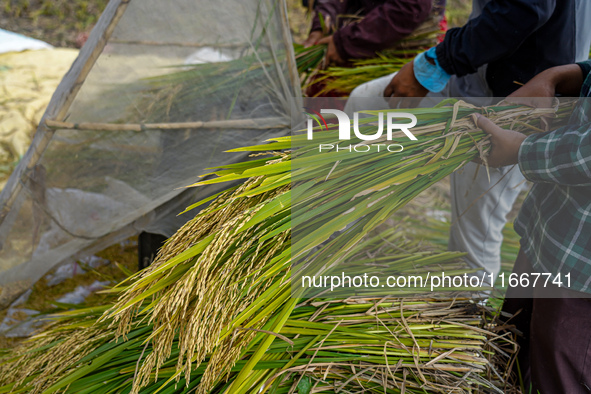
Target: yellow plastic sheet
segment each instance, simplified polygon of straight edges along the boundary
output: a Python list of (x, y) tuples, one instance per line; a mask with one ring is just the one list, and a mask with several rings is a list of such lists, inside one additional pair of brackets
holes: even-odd
[(78, 50), (70, 49), (50, 49), (46, 50), (19, 52), (13, 52), (0, 55), (0, 191), (15, 165), (28, 148), (37, 126), (54, 91), (78, 54)]

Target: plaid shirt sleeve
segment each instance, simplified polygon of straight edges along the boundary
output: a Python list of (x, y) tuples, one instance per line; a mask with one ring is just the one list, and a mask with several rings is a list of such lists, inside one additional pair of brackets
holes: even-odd
[[(577, 126), (567, 126), (551, 132), (531, 135), (524, 140), (519, 150), (518, 161), (521, 171), (527, 180), (534, 182), (551, 183), (566, 186), (591, 186), (591, 126), (585, 121), (589, 110), (587, 102), (581, 102), (578, 111), (581, 115), (570, 121)], [(584, 81), (581, 91), (581, 97), (588, 97), (591, 89), (591, 60), (578, 63), (583, 73)]]
[(518, 162), (522, 173), (528, 181), (551, 183), (567, 186), (591, 186), (591, 129), (588, 124), (579, 128), (565, 127), (552, 132), (532, 135), (524, 140), (519, 150)]
[(579, 63), (577, 63), (581, 69), (583, 73), (584, 83), (581, 92), (580, 96), (583, 97), (589, 97), (589, 90), (591, 84), (591, 80), (588, 80), (589, 73), (591, 72), (591, 60), (587, 60)]
[[(591, 119), (591, 101), (587, 98), (579, 101), (570, 120), (570, 125), (551, 132), (533, 135), (526, 138), (521, 145), (518, 159), (520, 168), (525, 177), (534, 183), (523, 205), (515, 222), (515, 229), (521, 237), (521, 247), (536, 272), (550, 273), (554, 278), (569, 274), (573, 282), (568, 284), (570, 289), (591, 294), (591, 198)], [(581, 97), (591, 97), (591, 62), (579, 63), (585, 77), (581, 92)]]

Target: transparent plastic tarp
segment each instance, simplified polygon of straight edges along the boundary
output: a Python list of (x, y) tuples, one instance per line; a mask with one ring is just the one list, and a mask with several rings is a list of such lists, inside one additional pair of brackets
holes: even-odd
[(1, 298), (7, 298), (34, 282), (52, 267), (82, 251), (105, 246), (142, 230), (170, 235), (185, 221), (175, 216), (193, 202), (219, 191), (223, 186), (183, 189), (199, 180), (207, 168), (246, 159), (243, 153), (225, 153), (228, 149), (257, 144), (273, 136), (289, 133), (291, 107), (300, 95), (283, 0), (176, 0), (172, 1), (136, 0), (131, 2), (114, 1), (106, 8), (112, 20), (99, 22), (88, 43), (80, 54), (88, 60), (72, 68), (82, 75), (90, 69), (86, 78), (69, 75), (74, 83), (62, 82), (53, 100), (58, 101), (79, 88), (72, 101), (62, 100), (62, 107), (53, 109), (46, 117), (36, 137), (39, 155), (29, 152), (1, 197), (4, 209), (0, 226), (0, 285), (3, 289)]

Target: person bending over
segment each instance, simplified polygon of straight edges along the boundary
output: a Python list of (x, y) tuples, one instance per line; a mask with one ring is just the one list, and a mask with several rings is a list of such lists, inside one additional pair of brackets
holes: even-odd
[(316, 0), (314, 4), (315, 12), (310, 33), (304, 45), (309, 46), (316, 44), (328, 44), (327, 59), (329, 63), (340, 65), (353, 59), (372, 58), (378, 52), (394, 47), (399, 41), (412, 33), (431, 15), (436, 18), (442, 19), (445, 7), (445, 0), (414, 0)]

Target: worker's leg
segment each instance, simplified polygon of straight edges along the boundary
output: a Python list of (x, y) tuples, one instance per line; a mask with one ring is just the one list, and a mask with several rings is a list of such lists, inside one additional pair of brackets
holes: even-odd
[(558, 289), (564, 298), (534, 298), (533, 303), (530, 340), (530, 361), (532, 385), (532, 393), (555, 394), (584, 394), (591, 393), (591, 329), (591, 299), (575, 298), (581, 294), (564, 288)]
[(160, 234), (151, 233), (147, 232), (141, 232), (138, 237), (138, 269), (141, 270), (147, 267), (152, 264), (156, 257), (158, 252), (162, 247), (167, 239), (168, 238)]
[(351, 116), (355, 112), (365, 110), (375, 110), (388, 109), (389, 107), (383, 95), (384, 91), (396, 73), (388, 75), (357, 86), (351, 93), (345, 107), (344, 112)]
[[(591, 317), (591, 298), (580, 298), (583, 294), (564, 288), (560, 288), (552, 284), (542, 285), (539, 281), (536, 287), (509, 287), (502, 310), (506, 313), (513, 315), (506, 323), (515, 327), (521, 334), (517, 339), (520, 349), (518, 355), (519, 366), (526, 393), (560, 394), (564, 393), (583, 394), (591, 393)], [(513, 270), (515, 275), (530, 274), (534, 271), (525, 254), (520, 251)]]
[[(517, 375), (519, 372), (521, 375), (520, 379), (526, 387), (530, 386), (531, 379), (530, 368), (530, 332), (533, 304), (533, 289), (529, 287), (508, 287), (502, 310), (502, 318), (516, 335), (516, 341), (519, 347), (517, 356), (518, 370), (514, 363), (513, 372)], [(524, 253), (520, 250), (511, 273), (519, 277), (523, 274), (529, 274), (533, 272), (531, 265)]]
[(524, 178), (517, 166), (495, 169), (490, 167), (487, 175), (486, 167), (473, 163), (467, 163), (465, 167), (451, 175), (452, 224), (450, 231), (449, 250), (456, 250), (468, 253), (464, 260), (473, 268), (482, 268), (488, 274), (492, 273), (495, 279), (500, 269), (500, 251), (502, 240), (502, 231), (506, 223), (506, 218), (524, 184)]

